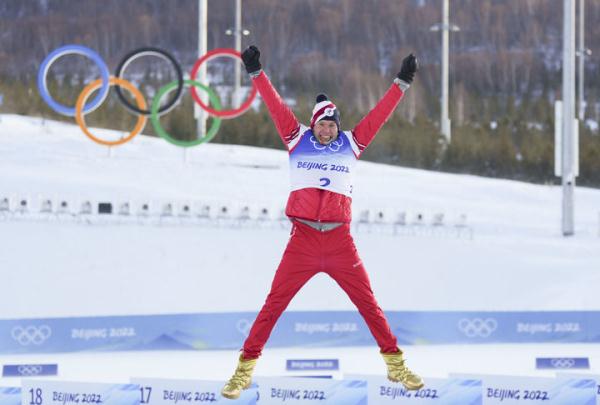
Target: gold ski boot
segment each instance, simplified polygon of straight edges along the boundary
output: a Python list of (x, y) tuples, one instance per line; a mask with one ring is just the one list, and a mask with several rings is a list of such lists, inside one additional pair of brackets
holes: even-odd
[(402, 383), (407, 390), (417, 390), (423, 387), (424, 383), (421, 377), (415, 374), (408, 369), (402, 356), (402, 351), (399, 351), (395, 353), (381, 353), (388, 369), (388, 378), (390, 381)]
[(252, 375), (257, 359), (245, 360), (242, 355), (240, 355), (238, 365), (233, 375), (226, 384), (221, 391), (222, 396), (229, 399), (235, 399), (239, 398), (241, 391), (250, 387)]

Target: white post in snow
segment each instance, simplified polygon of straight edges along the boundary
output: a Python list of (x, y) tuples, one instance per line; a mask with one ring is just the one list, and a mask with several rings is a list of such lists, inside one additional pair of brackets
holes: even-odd
[(563, 44), (563, 87), (562, 91), (563, 95), (562, 132), (562, 160), (561, 164), (563, 197), (562, 208), (562, 232), (564, 236), (569, 236), (574, 235), (574, 208), (575, 170), (576, 163), (574, 158), (575, 152), (574, 134), (575, 120), (575, 6), (575, 0), (564, 0), (564, 21)]

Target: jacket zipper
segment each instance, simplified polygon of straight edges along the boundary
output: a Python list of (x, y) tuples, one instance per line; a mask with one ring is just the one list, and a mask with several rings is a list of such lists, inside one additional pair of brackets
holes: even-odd
[(317, 222), (321, 222), (321, 212), (322, 202), (324, 194), (324, 190), (318, 189), (319, 191), (319, 202), (317, 216)]

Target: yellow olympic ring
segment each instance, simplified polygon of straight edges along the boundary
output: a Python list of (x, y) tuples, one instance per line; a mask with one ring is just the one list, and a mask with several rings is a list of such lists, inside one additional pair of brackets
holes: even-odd
[[(101, 139), (93, 135), (86, 126), (83, 110), (84, 106), (92, 92), (101, 87), (102, 83), (102, 79), (98, 79), (85, 87), (80, 94), (77, 100), (75, 108), (75, 120), (85, 135), (96, 143), (108, 146), (114, 146), (124, 144), (140, 133), (146, 125), (147, 119), (146, 115), (139, 115), (135, 126), (128, 136), (115, 141), (109, 141)], [(144, 97), (138, 89), (129, 81), (111, 76), (109, 80), (109, 85), (118, 85), (126, 89), (132, 93), (135, 99), (139, 109), (144, 110), (148, 107)]]

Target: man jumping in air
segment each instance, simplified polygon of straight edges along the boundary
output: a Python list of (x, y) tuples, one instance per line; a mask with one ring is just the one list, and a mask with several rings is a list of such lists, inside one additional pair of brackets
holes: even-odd
[(408, 369), (388, 323), (372, 292), (369, 279), (350, 234), (353, 177), (358, 159), (393, 112), (412, 82), (418, 66), (416, 57), (411, 54), (403, 59), (401, 69), (391, 86), (373, 109), (350, 131), (340, 131), (340, 112), (325, 94), (317, 96), (309, 126), (299, 123), (293, 112), (283, 101), (262, 69), (258, 47), (251, 46), (241, 54), (245, 67), (263, 99), (280, 136), (289, 151), (291, 182), (291, 191), (286, 208), (286, 214), (292, 221), (291, 236), (273, 280), (271, 290), (246, 339), (234, 374), (222, 389), (222, 396), (232, 399), (238, 398), (242, 390), (249, 387), (256, 362), (276, 322), (291, 300), (304, 284), (317, 273), (324, 272), (333, 278), (348, 295), (364, 319), (376, 341), (387, 367), (388, 377), (391, 381), (400, 382), (409, 390), (419, 390), (424, 384), (422, 379)]

